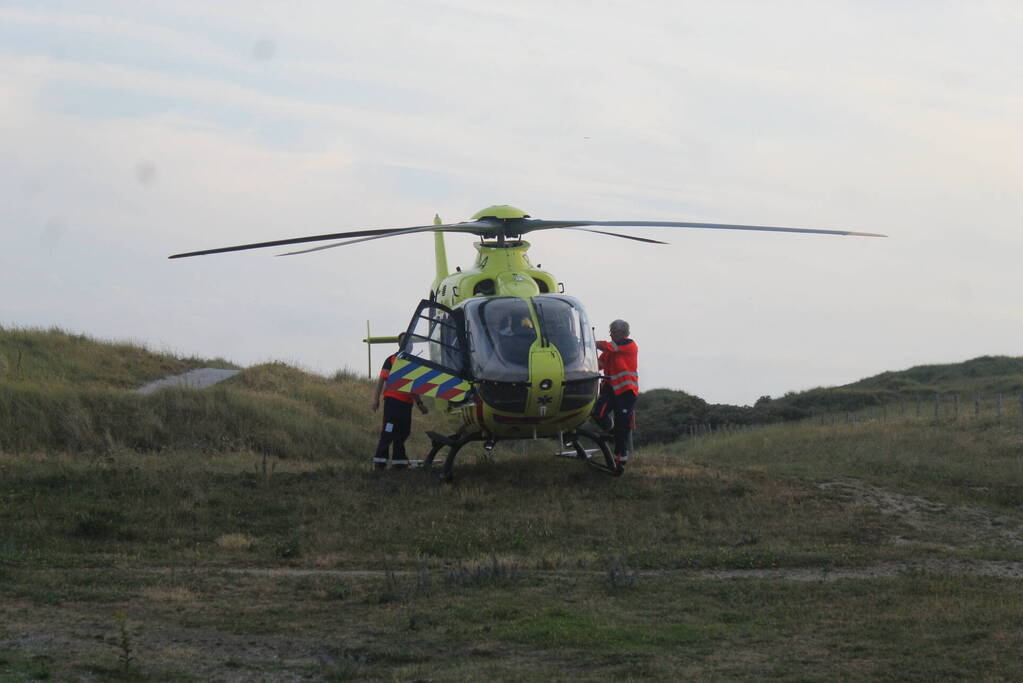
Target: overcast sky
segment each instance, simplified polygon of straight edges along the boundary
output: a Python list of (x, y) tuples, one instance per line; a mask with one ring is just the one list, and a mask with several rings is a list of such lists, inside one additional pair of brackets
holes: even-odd
[[(269, 250), (168, 261), (170, 253), (327, 232), (461, 220), (490, 204), (510, 203), (538, 218), (684, 220), (834, 228), (887, 233), (888, 239), (664, 229), (636, 231), (672, 243), (661, 247), (568, 230), (533, 233), (531, 256), (583, 301), (600, 333), (614, 317), (627, 319), (641, 348), (641, 387), (682, 389), (713, 402), (751, 403), (763, 395), (850, 382), (886, 370), (993, 354), (1020, 355), (1019, 261), (1023, 242), (1023, 4), (1016, 2), (581, 2), (410, 1), (406, 2), (61, 2), (0, 0), (0, 325), (60, 328), (184, 355), (221, 356), (245, 365), (278, 358), (324, 374), (346, 366), (365, 372), (365, 321), (380, 335), (402, 330), (433, 277), (432, 236), (421, 234), (279, 259)], [(448, 236), (450, 266), (473, 262), (472, 237)]]

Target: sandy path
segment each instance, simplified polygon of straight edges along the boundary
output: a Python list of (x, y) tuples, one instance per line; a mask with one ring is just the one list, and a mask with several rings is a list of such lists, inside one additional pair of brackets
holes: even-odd
[(240, 370), (209, 368), (201, 368), (178, 375), (170, 376), (149, 383), (137, 389), (135, 393), (144, 394), (149, 394), (166, 387), (180, 387), (198, 389), (207, 388), (238, 374)]
[[(889, 578), (913, 574), (926, 574), (944, 576), (985, 576), (1005, 578), (1023, 578), (1023, 561), (971, 561), (945, 558), (922, 561), (891, 562), (863, 567), (808, 567), (753, 569), (689, 570), (660, 569), (626, 570), (640, 578), (690, 580), (756, 580), (833, 581), (845, 579), (866, 579)], [(382, 578), (390, 574), (401, 577), (418, 575), (423, 570), (432, 573), (443, 573), (445, 568), (429, 568), (421, 570), (337, 569), (282, 567), (150, 567), (135, 568), (106, 567), (63, 569), (68, 572), (118, 571), (169, 574), (188, 574), (217, 573), (288, 577), (329, 576), (359, 578)], [(521, 576), (598, 576), (608, 574), (602, 570), (538, 570), (520, 569), (515, 572)]]

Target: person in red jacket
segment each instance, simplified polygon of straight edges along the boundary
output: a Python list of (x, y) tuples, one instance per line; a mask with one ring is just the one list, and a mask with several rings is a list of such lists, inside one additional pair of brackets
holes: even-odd
[(634, 426), (634, 410), (637, 396), (639, 392), (638, 377), (638, 345), (629, 337), (630, 331), (628, 322), (619, 319), (612, 322), (609, 327), (611, 341), (599, 341), (596, 346), (601, 352), (602, 368), (609, 390), (603, 389), (601, 394), (609, 396), (613, 412), (615, 447), (615, 459), (618, 464), (624, 465), (630, 456), (632, 430)]
[[(410, 465), (405, 450), (405, 443), (411, 431), (412, 406), (414, 402), (425, 415), (427, 411), (419, 396), (403, 392), (389, 390), (383, 391), (395, 358), (397, 354), (393, 354), (384, 361), (376, 387), (372, 406), (374, 411), (379, 410), (381, 393), (383, 392), (384, 402), (383, 422), (377, 449), (373, 458), (374, 469), (381, 470), (387, 468), (388, 454), (391, 450), (391, 466), (395, 469), (405, 469)], [(399, 350), (406, 335), (402, 332), (398, 340)]]

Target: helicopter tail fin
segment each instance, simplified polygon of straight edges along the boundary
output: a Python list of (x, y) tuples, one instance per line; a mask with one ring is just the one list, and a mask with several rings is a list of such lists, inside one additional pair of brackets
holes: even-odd
[[(434, 234), (435, 245), (436, 277), (434, 290), (445, 277), (449, 274), (448, 270), (445, 245), (442, 231), (435, 231)], [(440, 216), (435, 214), (434, 225), (441, 225), (442, 223)]]

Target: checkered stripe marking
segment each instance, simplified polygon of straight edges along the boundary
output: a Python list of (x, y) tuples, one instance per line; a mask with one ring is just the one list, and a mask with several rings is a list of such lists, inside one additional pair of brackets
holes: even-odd
[(462, 400), (472, 386), (465, 380), (446, 372), (427, 367), (408, 359), (395, 359), (386, 383), (387, 390), (454, 401)]

